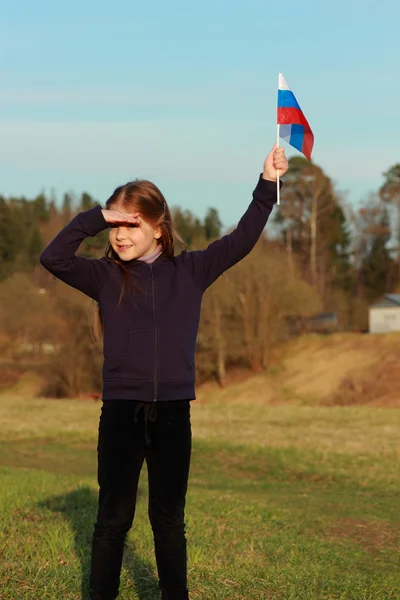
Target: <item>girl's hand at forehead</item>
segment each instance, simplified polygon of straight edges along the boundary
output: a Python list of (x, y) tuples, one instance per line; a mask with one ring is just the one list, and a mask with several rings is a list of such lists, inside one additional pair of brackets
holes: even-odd
[(122, 213), (118, 211), (113, 210), (101, 209), (104, 218), (108, 223), (113, 224), (124, 226), (125, 224), (130, 225), (134, 224), (136, 225), (140, 225), (140, 217), (138, 212), (130, 214), (126, 213)]

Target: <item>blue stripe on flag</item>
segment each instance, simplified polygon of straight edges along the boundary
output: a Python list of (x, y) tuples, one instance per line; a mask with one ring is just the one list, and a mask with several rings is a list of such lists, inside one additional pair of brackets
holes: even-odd
[(291, 127), (291, 134), (289, 144), (298, 149), (301, 153), (303, 149), (304, 135), (304, 125), (294, 124)]
[(282, 108), (283, 107), (293, 108), (297, 108), (301, 110), (292, 91), (288, 90), (278, 90), (278, 107)]

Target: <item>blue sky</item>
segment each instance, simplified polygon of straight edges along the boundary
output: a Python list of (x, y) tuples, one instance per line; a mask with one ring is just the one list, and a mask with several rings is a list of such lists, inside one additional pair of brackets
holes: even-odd
[[(354, 0), (286, 2), (207, 0), (197, 3), (178, 0), (141, 2), (77, 0), (61, 3), (40, 0), (12, 2), (1, 3), (0, 42), (0, 193), (31, 196), (53, 187), (59, 198), (67, 190), (90, 192), (102, 205), (115, 187), (137, 176), (151, 179), (162, 189), (171, 205), (179, 205), (202, 217), (209, 206), (216, 206), (226, 227), (236, 223), (248, 204), (264, 159), (276, 137), (276, 105), (278, 73), (283, 72), (315, 134), (314, 158), (355, 206), (364, 195), (379, 188), (384, 170), (400, 160), (398, 103), (400, 98), (399, 41), (398, 28), (400, 5), (394, 0)], [(289, 155), (296, 153), (286, 146)]]

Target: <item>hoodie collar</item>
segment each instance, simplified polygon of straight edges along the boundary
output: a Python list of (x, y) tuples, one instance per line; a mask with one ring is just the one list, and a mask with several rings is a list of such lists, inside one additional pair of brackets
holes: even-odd
[[(127, 261), (122, 262), (126, 268), (131, 269), (140, 268), (144, 266), (149, 266), (146, 262), (137, 258)], [(170, 262), (172, 259), (163, 252), (161, 252), (150, 264), (154, 265), (158, 265), (163, 263)]]
[(142, 257), (138, 257), (137, 260), (140, 261), (150, 264), (154, 262), (161, 254), (163, 250), (162, 245), (158, 244), (155, 250), (151, 253), (147, 255)]

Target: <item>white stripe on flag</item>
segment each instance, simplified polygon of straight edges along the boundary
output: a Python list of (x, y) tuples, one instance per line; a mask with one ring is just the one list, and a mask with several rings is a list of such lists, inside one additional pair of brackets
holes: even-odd
[(281, 138), (290, 143), (291, 134), (292, 130), (292, 126), (289, 124), (281, 124), (280, 126), (280, 130), (279, 134), (280, 138)]
[(281, 90), (290, 90), (290, 88), (283, 75), (284, 74), (279, 73), (279, 83), (278, 88)]

